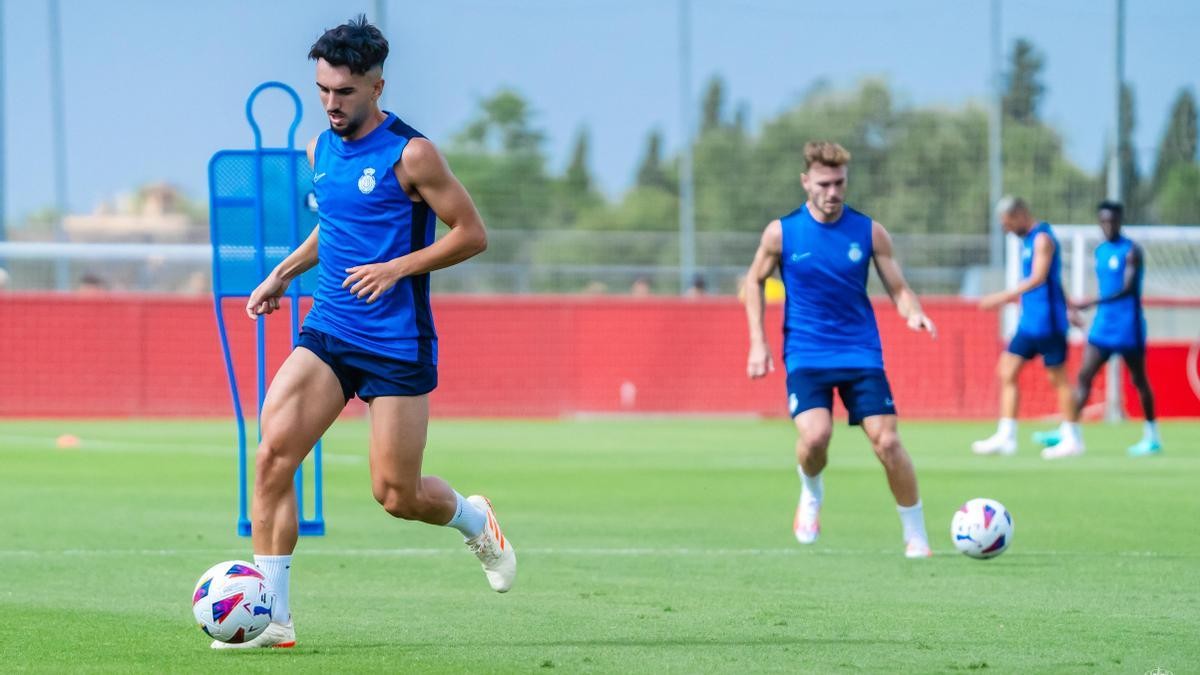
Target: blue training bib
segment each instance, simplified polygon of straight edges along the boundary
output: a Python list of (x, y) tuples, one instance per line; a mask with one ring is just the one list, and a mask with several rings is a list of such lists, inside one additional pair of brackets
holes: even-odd
[(327, 129), (318, 138), (314, 155), (314, 193), (319, 206), (319, 279), (312, 308), (304, 324), (372, 352), (400, 360), (431, 364), (437, 363), (437, 340), (430, 307), (429, 274), (404, 278), (370, 305), (341, 286), (347, 275), (346, 268), (391, 260), (428, 246), (435, 240), (436, 215), (426, 203), (410, 200), (393, 171), (410, 139), (424, 137), (390, 112), (385, 121), (363, 138), (348, 142)]
[(1045, 233), (1053, 240), (1054, 248), (1050, 268), (1046, 281), (1041, 285), (1028, 291), (1022, 295), (1020, 300), (1021, 314), (1017, 331), (1033, 337), (1042, 337), (1054, 335), (1065, 335), (1068, 330), (1066, 301), (1061, 282), (1061, 248), (1050, 225), (1041, 221), (1022, 238), (1022, 279), (1028, 279), (1032, 274), (1035, 241), (1038, 234)]
[[(1144, 346), (1146, 338), (1146, 325), (1142, 307), (1142, 283), (1144, 266), (1139, 269), (1133, 294), (1118, 299), (1100, 303), (1089, 333), (1089, 342), (1098, 346), (1114, 350), (1136, 349)], [(1118, 293), (1123, 289), (1129, 256), (1136, 246), (1132, 241), (1122, 236), (1114, 242), (1105, 241), (1095, 250), (1095, 266), (1098, 282), (1099, 297), (1104, 298)]]
[(872, 238), (873, 220), (846, 205), (839, 220), (826, 224), (813, 219), (806, 205), (781, 219), (782, 233), (781, 272), (786, 292), (784, 330), (784, 358), (788, 373), (801, 368), (883, 368), (882, 350), (874, 313), (866, 289), (873, 249)]

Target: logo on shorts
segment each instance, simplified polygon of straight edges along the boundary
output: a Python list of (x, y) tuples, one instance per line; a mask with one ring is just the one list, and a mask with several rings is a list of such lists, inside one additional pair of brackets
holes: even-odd
[(1110, 270), (1117, 270), (1119, 266), (1119, 261), (1118, 256), (1112, 255), (1108, 262), (1108, 266)]
[(796, 413), (799, 406), (798, 395), (794, 394), (790, 394), (788, 400), (789, 410), (792, 414)]
[(890, 407), (895, 405), (892, 397), (888, 396), (890, 397), (886, 397), (884, 402), (886, 406)]
[(376, 180), (374, 176), (375, 172), (375, 168), (365, 168), (357, 183), (360, 192), (365, 195), (372, 192), (376, 185)]
[(863, 255), (861, 248), (857, 242), (851, 242), (848, 253), (848, 257), (850, 261), (857, 263), (862, 259)]

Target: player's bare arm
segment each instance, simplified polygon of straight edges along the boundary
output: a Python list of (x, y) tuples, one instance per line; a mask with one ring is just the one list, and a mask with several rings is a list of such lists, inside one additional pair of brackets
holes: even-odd
[(422, 138), (414, 138), (406, 147), (395, 167), (395, 175), (413, 201), (425, 201), (452, 230), (430, 246), (385, 262), (360, 265), (346, 269), (348, 275), (342, 285), (370, 304), (402, 278), (422, 274), (454, 265), (483, 252), (487, 246), (486, 228), (469, 194), (450, 169), (444, 158), (432, 143)]
[(779, 265), (782, 251), (782, 221), (774, 220), (766, 227), (760, 240), (760, 244), (747, 274), (744, 289), (744, 298), (750, 333), (750, 350), (747, 365), (747, 373), (750, 378), (762, 377), (774, 370), (773, 361), (765, 335), (763, 320), (765, 308), (765, 298), (764, 291), (765, 283), (775, 272)]
[(1095, 297), (1079, 300), (1072, 303), (1073, 309), (1083, 311), (1102, 303), (1114, 301), (1128, 296), (1135, 292), (1141, 264), (1141, 254), (1138, 246), (1132, 246), (1127, 255), (1122, 287), (1117, 293), (1104, 297)]
[(984, 297), (980, 302), (980, 309), (990, 310), (1019, 300), (1020, 296), (1046, 283), (1049, 273), (1054, 254), (1055, 244), (1049, 235), (1043, 232), (1036, 236), (1034, 242), (1034, 250), (1031, 273), (1029, 277), (1020, 281), (1015, 288), (990, 294)]
[[(252, 319), (256, 319), (258, 315), (269, 314), (279, 309), (279, 301), (292, 280), (315, 266), (318, 262), (318, 224), (303, 243), (269, 273), (266, 279), (251, 293), (246, 306), (247, 315)], [(308, 143), (307, 154), (310, 166), (314, 163), (315, 137)]]
[(908, 284), (896, 259), (890, 235), (880, 223), (872, 222), (872, 236), (873, 256), (876, 269), (884, 286), (901, 316), (912, 330), (926, 330), (936, 339), (936, 326), (923, 311), (917, 296)]

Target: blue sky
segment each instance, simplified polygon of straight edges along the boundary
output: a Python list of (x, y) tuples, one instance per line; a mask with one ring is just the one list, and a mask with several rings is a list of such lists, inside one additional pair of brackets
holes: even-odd
[[(90, 211), (97, 203), (149, 181), (168, 180), (196, 198), (206, 198), (205, 164), (218, 148), (246, 147), (252, 140), (242, 111), (246, 96), (260, 81), (276, 79), (297, 87), (306, 108), (298, 143), (324, 129), (306, 52), (319, 33), (375, 3), (307, 0), (108, 0), (62, 0), (69, 198), (72, 211)], [(393, 47), (386, 71), (388, 106), (436, 141), (445, 142), (471, 117), (476, 101), (503, 86), (512, 86), (532, 101), (556, 170), (563, 165), (574, 133), (583, 126), (592, 132), (592, 168), (605, 191), (616, 195), (630, 183), (648, 130), (659, 127), (673, 148), (679, 140), (676, 0), (390, 0), (384, 30)], [(733, 101), (746, 103), (753, 127), (784, 109), (819, 78), (847, 87), (865, 77), (885, 77), (908, 104), (956, 107), (985, 98), (988, 75), (988, 0), (841, 0), (837, 3), (802, 0), (693, 0), (693, 87), (697, 101), (703, 84), (714, 73), (725, 77)], [(1111, 120), (1113, 0), (1004, 0), (1003, 32), (1006, 50), (1017, 36), (1030, 38), (1046, 55), (1044, 117), (1064, 133), (1069, 155), (1088, 170), (1099, 166)], [(56, 173), (52, 158), (45, 0), (0, 0), (4, 6), (7, 208), (10, 221), (53, 202)], [(1183, 85), (1200, 93), (1200, 3), (1193, 0), (1128, 0), (1126, 74), (1137, 95), (1137, 140), (1146, 168), (1163, 130), (1170, 103)], [(281, 98), (264, 101), (259, 109), (264, 126), (278, 128), (291, 113)]]

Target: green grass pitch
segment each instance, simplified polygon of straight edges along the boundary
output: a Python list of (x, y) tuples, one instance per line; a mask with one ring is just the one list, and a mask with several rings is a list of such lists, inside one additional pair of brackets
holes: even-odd
[[(1014, 458), (973, 458), (967, 444), (991, 432), (988, 424), (902, 422), (901, 433), (917, 464), (935, 558), (917, 561), (903, 559), (899, 523), (881, 470), (857, 428), (835, 429), (819, 543), (802, 549), (789, 531), (799, 486), (793, 464), (793, 430), (785, 420), (587, 420), (583, 421), (434, 421), (425, 466), (464, 493), (487, 493), (519, 555), (519, 578), (512, 593), (495, 595), (454, 531), (390, 519), (371, 499), (363, 420), (340, 421), (326, 438), (326, 538), (302, 538), (294, 568), (292, 598), (299, 643), (296, 649), (214, 653), (190, 617), (190, 595), (198, 574), (217, 561), (251, 556), (249, 541), (237, 537), (231, 421), (0, 421), (0, 671), (87, 672), (119, 671), (406, 672), (954, 672), (1188, 672), (1200, 663), (1200, 424), (1164, 423), (1165, 456), (1131, 461), (1123, 450), (1141, 434), (1138, 424), (1086, 426), (1087, 456), (1052, 464), (1038, 459), (1023, 424), (1021, 452)], [(952, 552), (948, 523), (959, 503), (979, 495), (1001, 500), (1015, 516), (1014, 544), (997, 560), (974, 561)], [(66, 432), (82, 439), (78, 449), (57, 449), (53, 439)]]

